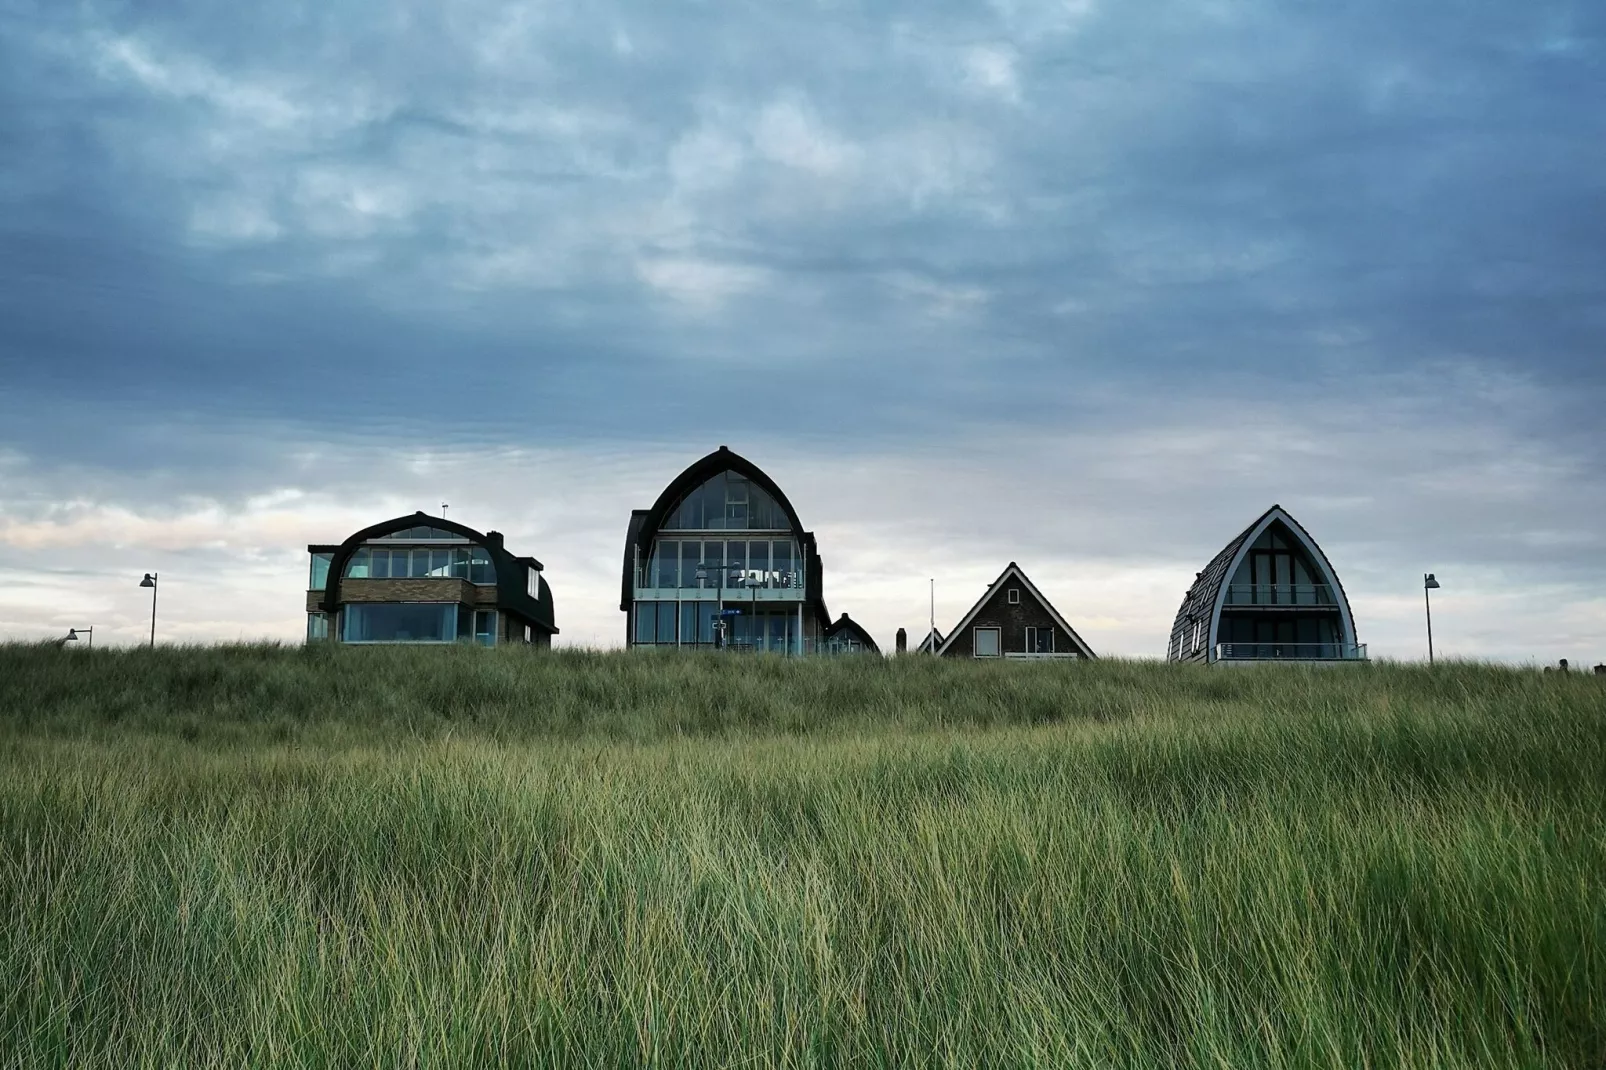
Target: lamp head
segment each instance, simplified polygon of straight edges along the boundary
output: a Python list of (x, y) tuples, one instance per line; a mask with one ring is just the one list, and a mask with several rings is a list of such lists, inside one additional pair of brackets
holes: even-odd
[(1436, 579), (1434, 574), (1425, 574), (1424, 583), (1424, 587), (1428, 589), (1438, 589), (1441, 585)]
[(142, 588), (154, 588), (157, 584), (155, 574), (147, 573), (138, 585)]
[(65, 636), (65, 641), (75, 641), (79, 639), (79, 636), (76, 629), (70, 629), (66, 637)]

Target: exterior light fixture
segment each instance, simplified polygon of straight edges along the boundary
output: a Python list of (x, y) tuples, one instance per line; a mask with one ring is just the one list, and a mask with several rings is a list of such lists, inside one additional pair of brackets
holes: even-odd
[(63, 642), (69, 642), (76, 641), (82, 637), (87, 638), (87, 648), (92, 648), (93, 638), (93, 626), (83, 629), (70, 629)]
[(1432, 589), (1437, 589), (1442, 587), (1433, 574), (1424, 574), (1424, 594), (1426, 617), (1428, 650), (1430, 665), (1434, 660), (1431, 623), (1431, 606), (1428, 592)]
[(156, 620), (156, 604), (158, 581), (158, 573), (146, 573), (138, 585), (142, 588), (150, 588), (152, 592), (152, 607), (150, 645), (154, 649), (154, 640)]

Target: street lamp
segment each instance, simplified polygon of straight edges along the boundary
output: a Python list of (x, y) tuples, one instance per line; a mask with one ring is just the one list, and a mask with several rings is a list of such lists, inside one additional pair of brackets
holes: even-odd
[(152, 609), (150, 643), (151, 648), (154, 648), (154, 640), (156, 617), (156, 605), (158, 573), (147, 573), (139, 584), (140, 588), (150, 588), (152, 592)]
[(1431, 606), (1428, 592), (1432, 589), (1437, 589), (1441, 586), (1432, 573), (1424, 574), (1424, 595), (1426, 615), (1428, 649), (1430, 665), (1434, 662), (1431, 622)]
[(87, 637), (87, 648), (92, 648), (93, 636), (93, 626), (83, 629), (70, 629), (63, 642), (77, 641), (82, 635)]

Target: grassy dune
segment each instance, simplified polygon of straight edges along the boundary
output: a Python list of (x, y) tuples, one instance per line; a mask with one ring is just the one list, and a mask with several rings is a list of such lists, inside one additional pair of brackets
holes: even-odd
[(1594, 678), (1465, 666), (1213, 671), (1118, 662), (1019, 665), (492, 651), (242, 647), (86, 652), (0, 646), (0, 1058), (6, 1066), (482, 1066), (1605, 1067), (1606, 1051), (1606, 686)]

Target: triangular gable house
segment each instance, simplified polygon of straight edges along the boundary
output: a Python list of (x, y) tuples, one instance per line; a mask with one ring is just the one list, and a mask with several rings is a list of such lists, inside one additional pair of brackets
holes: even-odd
[(1016, 564), (1012, 561), (940, 645), (937, 654), (948, 657), (1062, 658), (1075, 657), (1091, 659), (1097, 656)]

